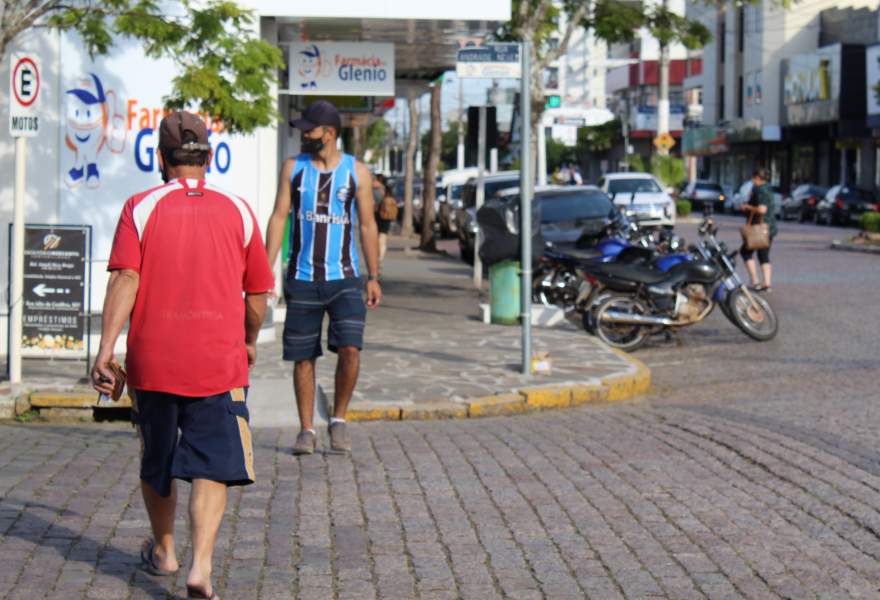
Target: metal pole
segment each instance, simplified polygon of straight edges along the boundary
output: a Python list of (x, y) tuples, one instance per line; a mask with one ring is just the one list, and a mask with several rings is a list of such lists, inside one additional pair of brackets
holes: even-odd
[[(486, 106), (479, 106), (478, 151), (477, 163), (478, 169), (478, 179), (476, 192), (475, 209), (477, 213), (484, 204), (485, 184), (486, 125)], [(473, 278), (474, 284), (477, 289), (482, 289), (482, 284), (483, 269), (479, 255), (479, 251), (482, 237), (480, 229), (477, 228), (474, 247), (474, 269)]]
[(530, 41), (526, 40), (521, 44), (522, 62), (521, 88), (520, 95), (522, 120), (521, 126), (520, 188), (521, 204), (520, 208), (521, 218), (521, 265), (522, 345), (522, 373), (529, 376), (531, 372), (531, 297), (532, 280), (531, 215), (531, 201), (533, 178), (530, 173), (530, 81), (531, 77), (530, 64)]
[(537, 174), (536, 172), (537, 185), (543, 186), (547, 185), (547, 156), (546, 152), (547, 148), (546, 133), (543, 121), (539, 123), (537, 130)]
[(463, 86), (463, 81), (461, 77), (458, 77), (458, 98), (459, 102), (458, 121), (457, 165), (457, 169), (461, 170), (465, 168), (465, 145), (464, 140), (465, 136), (464, 127), (464, 109)]
[(25, 174), (27, 141), (25, 137), (17, 137), (15, 143), (15, 177), (12, 242), (12, 272), (10, 296), (10, 313), (9, 374), (11, 384), (20, 384), (22, 379), (21, 341), (22, 342), (24, 267), (24, 229)]

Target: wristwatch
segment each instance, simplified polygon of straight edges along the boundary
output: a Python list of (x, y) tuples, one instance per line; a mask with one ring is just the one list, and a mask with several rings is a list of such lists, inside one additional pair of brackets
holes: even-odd
[(367, 278), (368, 281), (379, 281), (379, 276), (377, 275), (369, 274)]

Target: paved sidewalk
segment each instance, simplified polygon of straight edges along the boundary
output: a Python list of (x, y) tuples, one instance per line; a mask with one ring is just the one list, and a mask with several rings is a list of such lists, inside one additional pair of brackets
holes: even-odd
[[(383, 273), (384, 302), (380, 308), (369, 313), (361, 372), (353, 402), (392, 402), (405, 405), (442, 400), (458, 401), (508, 392), (528, 386), (573, 383), (596, 383), (602, 379), (632, 372), (635, 366), (574, 326), (566, 329), (534, 329), (534, 350), (549, 351), (553, 361), (553, 373), (548, 376), (525, 377), (520, 372), (520, 328), (484, 324), (477, 318), (480, 295), (472, 286), (469, 267), (454, 259), (405, 251), (406, 244), (399, 238), (393, 240)], [(258, 365), (252, 374), (255, 391), (271, 386), (281, 393), (291, 394), (291, 364), (280, 360), (282, 332), (279, 324), (275, 343), (260, 346)], [(332, 404), (335, 355), (328, 353), (318, 361), (318, 381)]]
[[(394, 403), (402, 406), (439, 401), (456, 402), (510, 392), (524, 387), (570, 384), (597, 385), (601, 380), (634, 373), (637, 367), (573, 325), (559, 329), (533, 328), (534, 350), (551, 353), (553, 374), (527, 377), (520, 373), (520, 327), (485, 325), (477, 318), (481, 295), (472, 285), (470, 268), (454, 258), (405, 250), (416, 242), (393, 238), (383, 273), (384, 303), (369, 315), (360, 377), (353, 403)], [(292, 385), (292, 364), (281, 360), (282, 325), (276, 325), (276, 341), (258, 346), (258, 363), (251, 376), (251, 414), (255, 426), (297, 426)], [(70, 385), (82, 372), (81, 363), (31, 362), (28, 367), (44, 385)], [(332, 405), (336, 356), (326, 351), (326, 322), (324, 329), (325, 356), (318, 361), (317, 378), (322, 392), (318, 402), (319, 422), (327, 418), (327, 404)], [(86, 389), (85, 393), (91, 400), (93, 393)]]

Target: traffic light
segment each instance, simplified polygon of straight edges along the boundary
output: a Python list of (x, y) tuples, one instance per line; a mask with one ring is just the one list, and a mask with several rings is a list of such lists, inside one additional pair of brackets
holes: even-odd
[(551, 95), (545, 97), (546, 101), (545, 108), (557, 108), (561, 107), (561, 95)]

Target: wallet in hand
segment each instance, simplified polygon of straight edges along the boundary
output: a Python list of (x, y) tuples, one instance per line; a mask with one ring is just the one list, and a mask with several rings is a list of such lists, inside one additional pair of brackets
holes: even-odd
[(115, 402), (121, 398), (126, 384), (126, 372), (119, 364), (114, 361), (109, 364), (109, 368), (113, 374), (114, 378), (114, 386), (109, 398), (104, 394), (99, 395), (99, 402), (111, 400)]

